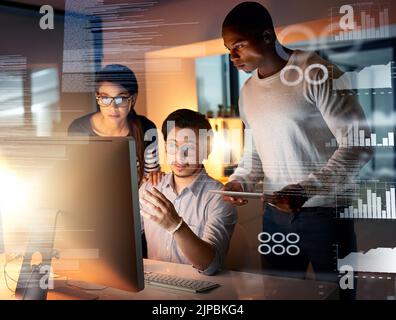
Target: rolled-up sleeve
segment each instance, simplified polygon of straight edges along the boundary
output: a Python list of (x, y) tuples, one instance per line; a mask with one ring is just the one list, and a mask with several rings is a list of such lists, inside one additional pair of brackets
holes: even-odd
[(208, 219), (205, 225), (202, 240), (203, 240), (212, 245), (215, 250), (215, 255), (209, 266), (204, 270), (200, 270), (200, 272), (206, 275), (211, 275), (217, 272), (223, 264), (228, 251), (229, 245), (234, 229), (235, 225), (237, 222), (237, 211), (235, 207), (223, 200), (221, 195), (211, 194), (208, 198), (206, 207)]
[(243, 104), (243, 98), (241, 97), (239, 101), (240, 115), (241, 119), (245, 125), (244, 136), (244, 149), (242, 157), (239, 162), (237, 167), (234, 172), (229, 178), (229, 182), (235, 180), (241, 183), (244, 191), (247, 192), (254, 192), (256, 184), (262, 179), (264, 179), (264, 174), (262, 163), (259, 155), (257, 151), (252, 132), (244, 112)]

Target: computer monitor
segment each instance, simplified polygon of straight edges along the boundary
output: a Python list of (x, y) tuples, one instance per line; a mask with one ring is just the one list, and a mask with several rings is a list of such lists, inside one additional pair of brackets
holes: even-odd
[[(46, 297), (46, 289), (36, 288), (44, 283), (40, 280), (46, 272), (40, 272), (40, 268), (51, 266), (56, 279), (66, 279), (65, 283), (75, 285), (81, 281), (134, 292), (144, 289), (144, 281), (138, 189), (138, 182), (135, 141), (131, 138), (102, 138), (68, 137), (66, 138), (39, 138), (3, 139), (0, 144), (0, 158), (3, 150), (18, 150), (19, 163), (24, 163), (24, 169), (29, 168), (30, 174), (25, 173), (27, 178), (35, 177), (34, 190), (31, 190), (31, 208), (34, 222), (34, 226), (30, 228), (30, 240), (24, 253), (24, 260), (20, 274), (16, 293), (19, 298), (41, 299)], [(32, 268), (34, 252), (41, 253), (41, 262)], [(10, 161), (15, 165), (18, 161)]]

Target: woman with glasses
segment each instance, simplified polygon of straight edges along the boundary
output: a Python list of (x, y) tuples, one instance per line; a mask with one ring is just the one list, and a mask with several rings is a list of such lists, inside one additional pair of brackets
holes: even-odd
[[(125, 66), (116, 64), (112, 64), (105, 67), (96, 74), (95, 81), (96, 98), (98, 111), (93, 113), (88, 114), (73, 121), (69, 127), (68, 131), (69, 135), (82, 135), (112, 137), (121, 136), (131, 136), (135, 139), (137, 152), (139, 180), (141, 182), (144, 176), (150, 177), (150, 180), (155, 180), (160, 177), (156, 131), (155, 124), (145, 117), (137, 114), (134, 109), (138, 93), (138, 84), (134, 72)], [(145, 135), (148, 130), (153, 131), (146, 135), (154, 140), (144, 141)], [(140, 166), (143, 162), (144, 166)]]

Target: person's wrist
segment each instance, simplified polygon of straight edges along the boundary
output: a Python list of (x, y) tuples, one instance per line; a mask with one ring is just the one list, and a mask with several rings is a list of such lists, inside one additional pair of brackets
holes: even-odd
[(173, 236), (181, 227), (183, 223), (183, 218), (181, 217), (179, 217), (179, 219), (178, 223), (174, 226), (172, 228), (168, 229), (168, 232)]
[(227, 183), (227, 184), (235, 186), (241, 187), (242, 191), (245, 191), (244, 188), (245, 190), (244, 186), (243, 181), (242, 181), (236, 177), (232, 179), (230, 179)]

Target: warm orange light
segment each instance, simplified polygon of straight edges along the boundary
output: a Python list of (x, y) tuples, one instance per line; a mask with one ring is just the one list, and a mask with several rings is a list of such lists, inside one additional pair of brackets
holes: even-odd
[(35, 218), (33, 216), (33, 191), (34, 189), (30, 182), (25, 180), (14, 170), (3, 161), (0, 161), (0, 211), (2, 223), (3, 238), (6, 252), (21, 252), (25, 247), (31, 225)]

